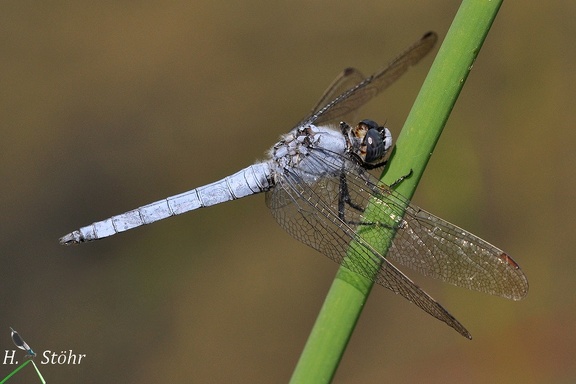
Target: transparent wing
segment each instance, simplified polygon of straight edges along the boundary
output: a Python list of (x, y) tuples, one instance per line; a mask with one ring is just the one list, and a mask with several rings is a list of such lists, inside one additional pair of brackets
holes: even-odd
[[(462, 287), (514, 300), (519, 300), (525, 297), (528, 291), (528, 280), (518, 265), (507, 253), (474, 235), (412, 204), (407, 209), (404, 217), (405, 223), (398, 231), (388, 254), (389, 258), (422, 274)], [(401, 196), (384, 186), (384, 194), (389, 194), (386, 201), (403, 200)]]
[[(340, 185), (338, 176), (321, 178), (318, 183), (306, 184), (304, 175), (293, 169), (286, 169), (282, 176), (279, 175), (278, 182), (274, 189), (266, 193), (267, 204), (280, 225), (295, 238), (319, 251), (350, 270), (367, 277), (371, 277), (375, 264), (382, 263), (377, 273), (376, 281), (383, 286), (404, 297), (431, 315), (443, 321), (467, 338), (471, 338), (469, 332), (445, 309), (376, 251), (363, 237), (359, 236), (354, 227), (338, 217), (338, 196)], [(357, 242), (355, 263), (350, 263), (346, 257), (349, 245), (353, 240)], [(363, 219), (355, 210), (348, 208), (346, 212), (346, 221)], [(391, 233), (388, 229), (378, 228), (383, 239), (390, 239)], [(355, 185), (364, 183), (358, 175)], [(323, 167), (322, 163), (317, 166)]]
[[(309, 116), (313, 116), (315, 114), (343, 93), (351, 89), (363, 81), (365, 77), (360, 71), (352, 67), (350, 67), (345, 69), (338, 75), (327, 89), (314, 107), (313, 107)], [(358, 108), (349, 110), (349, 112), (343, 112), (334, 118), (338, 117), (341, 121), (354, 122), (357, 120), (354, 116)], [(328, 123), (327, 119), (321, 119), (320, 122)]]
[[(471, 337), (463, 326), (439, 304), (390, 263), (379, 251), (391, 242), (388, 258), (426, 275), (466, 288), (514, 299), (519, 299), (526, 295), (528, 287), (526, 278), (516, 263), (502, 251), (470, 233), (420, 209), (386, 186), (378, 185), (376, 179), (354, 163), (322, 149), (315, 149), (307, 158), (311, 162), (306, 169), (316, 175), (304, 175), (302, 169), (286, 169), (278, 177), (278, 183), (275, 188), (267, 193), (267, 203), (279, 224), (295, 238), (319, 251), (349, 269), (367, 277), (371, 277), (375, 262), (381, 263), (376, 276), (377, 283), (403, 296), (433, 316), (445, 322), (466, 337)], [(355, 261), (351, 262), (346, 257), (350, 243), (354, 243)], [(340, 197), (345, 189), (349, 198), (349, 203)], [(316, 183), (307, 183), (311, 176), (316, 176)], [(397, 228), (397, 234), (392, 238), (392, 227)], [(403, 207), (407, 205), (406, 215), (402, 216)], [(333, 164), (327, 173), (328, 164)]]
[[(314, 123), (327, 123), (347, 115), (366, 103), (381, 91), (387, 88), (412, 66), (422, 59), (433, 47), (437, 40), (437, 35), (433, 32), (428, 32), (419, 40), (399, 55), (383, 68), (371, 76), (362, 80), (361, 73), (353, 69), (345, 70), (332, 84), (324, 94), (313, 110), (311, 115), (301, 121), (298, 126), (306, 125)], [(336, 90), (344, 92), (336, 94)]]

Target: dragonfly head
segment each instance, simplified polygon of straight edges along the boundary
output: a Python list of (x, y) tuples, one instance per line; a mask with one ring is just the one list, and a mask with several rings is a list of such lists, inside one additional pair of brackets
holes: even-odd
[(371, 120), (366, 119), (361, 121), (349, 133), (354, 143), (350, 149), (351, 153), (359, 158), (363, 165), (370, 169), (384, 165), (386, 161), (386, 156), (389, 150), (392, 146), (392, 137), (390, 132), (387, 128), (380, 126), (375, 122)]

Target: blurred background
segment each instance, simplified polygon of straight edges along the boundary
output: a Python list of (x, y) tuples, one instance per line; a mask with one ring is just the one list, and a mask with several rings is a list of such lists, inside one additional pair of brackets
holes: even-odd
[[(57, 238), (79, 227), (224, 177), (264, 157), (264, 152), (305, 115), (341, 69), (354, 65), (369, 75), (430, 29), (438, 32), (442, 41), (459, 6), (459, 1), (401, 2), (360, 0), (354, 2), (256, 1), (232, 2), (199, 0), (194, 2), (5, 2), (0, 5), (0, 180), (0, 263), (0, 350), (13, 350), (9, 329), (12, 325), (40, 355), (45, 351), (87, 354), (79, 365), (42, 365), (42, 355), (35, 360), (47, 381), (67, 383), (175, 383), (208, 382), (263, 383), (288, 382), (338, 265), (293, 239), (276, 224), (260, 195), (194, 212), (101, 241), (74, 247), (59, 246)], [(524, 301), (514, 302), (458, 288), (406, 272), (468, 328), (475, 338), (470, 342), (405, 300), (380, 287), (374, 288), (335, 378), (336, 383), (414, 382), (509, 383), (567, 383), (576, 381), (576, 313), (574, 259), (576, 133), (574, 129), (576, 2), (505, 2), (451, 116), (414, 199), (415, 203), (503, 248), (515, 258), (529, 278), (530, 292)], [(362, 111), (362, 116), (386, 123), (396, 138), (437, 50)], [(33, 369), (27, 366), (9, 382), (37, 382)], [(16, 366), (0, 364), (0, 378)]]

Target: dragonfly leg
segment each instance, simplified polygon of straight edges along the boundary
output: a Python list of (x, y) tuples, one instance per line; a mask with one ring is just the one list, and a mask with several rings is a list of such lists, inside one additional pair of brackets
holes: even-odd
[(347, 220), (345, 216), (346, 205), (359, 212), (362, 213), (364, 212), (364, 207), (353, 202), (349, 191), (347, 183), (345, 172), (341, 172), (339, 179), (339, 186), (338, 209), (338, 215), (341, 220), (346, 223), (352, 225), (374, 226), (378, 226), (383, 228), (394, 229), (398, 228), (395, 226), (391, 226), (387, 224), (381, 222), (377, 222), (357, 221)]
[(345, 205), (347, 204), (352, 208), (360, 212), (364, 212), (364, 208), (362, 206), (355, 204), (352, 200), (349, 192), (345, 172), (341, 172), (339, 179), (339, 191), (338, 212), (339, 218), (345, 222)]
[(370, 170), (376, 169), (382, 167), (383, 167), (387, 164), (388, 160), (387, 159), (377, 164), (371, 164), (363, 162), (362, 165), (365, 169)]
[(396, 180), (389, 186), (391, 189), (395, 189), (401, 182), (407, 178), (408, 178), (413, 174), (413, 170), (411, 168), (410, 171), (406, 174), (400, 177)]
[[(345, 210), (346, 204), (352, 208), (359, 212), (364, 213), (365, 209), (361, 206), (353, 202), (349, 192), (345, 173), (341, 172), (339, 179), (339, 190), (338, 213), (339, 218), (344, 222), (351, 225), (362, 226), (374, 226), (394, 230), (402, 229), (405, 224), (404, 220), (397, 222), (393, 225), (379, 221), (358, 221), (346, 220), (345, 215)], [(390, 190), (394, 190), (401, 182), (413, 174), (413, 170), (411, 169), (407, 174), (400, 177), (389, 186)], [(372, 190), (375, 195), (379, 195), (380, 193), (387, 192), (380, 190), (378, 186), (372, 184)]]

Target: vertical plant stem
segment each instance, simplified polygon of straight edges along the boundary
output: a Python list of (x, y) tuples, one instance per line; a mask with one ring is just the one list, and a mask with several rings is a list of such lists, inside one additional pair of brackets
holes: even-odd
[[(396, 143), (396, 147), (387, 169), (381, 180), (389, 185), (412, 169), (413, 175), (398, 185), (396, 190), (406, 197), (411, 198), (439, 137), (501, 4), (502, 0), (464, 0), (457, 13)], [(361, 276), (341, 267), (338, 272), (327, 296), (291, 379), (291, 383), (328, 383), (332, 380), (373, 284), (372, 280)], [(387, 250), (378, 250), (385, 254)], [(384, 332), (380, 335), (383, 341)]]

